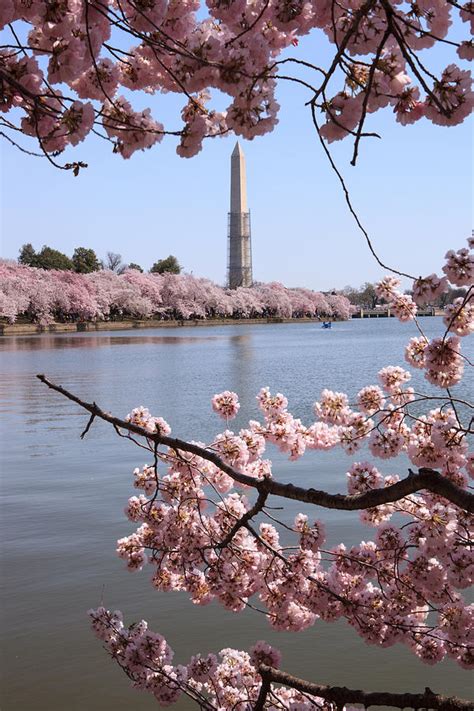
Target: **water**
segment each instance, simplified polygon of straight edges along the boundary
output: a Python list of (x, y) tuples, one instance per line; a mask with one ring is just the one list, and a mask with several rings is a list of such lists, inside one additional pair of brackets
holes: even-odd
[[(0, 339), (0, 415), (2, 426), (3, 517), (2, 612), (3, 656), (2, 711), (139, 711), (157, 708), (152, 698), (130, 688), (127, 678), (107, 656), (89, 630), (86, 610), (101, 603), (123, 611), (128, 622), (145, 617), (153, 628), (166, 636), (176, 652), (175, 660), (185, 662), (192, 653), (230, 646), (245, 648), (262, 638), (283, 649), (283, 668), (319, 683), (338, 684), (375, 690), (422, 691), (427, 685), (437, 692), (470, 697), (469, 675), (450, 661), (432, 668), (421, 663), (401, 645), (384, 651), (365, 645), (346, 624), (318, 624), (301, 634), (273, 632), (261, 614), (250, 611), (235, 616), (214, 604), (204, 608), (195, 607), (182, 594), (157, 594), (149, 583), (151, 568), (131, 575), (114, 553), (116, 540), (133, 530), (122, 510), (132, 492), (132, 469), (147, 462), (142, 451), (117, 437), (106, 423), (96, 422), (84, 441), (78, 438), (88, 418), (78, 407), (45, 387), (33, 376), (40, 371), (79, 395), (121, 416), (140, 403), (166, 418), (177, 436), (207, 440), (222, 427), (208, 405), (213, 393), (229, 388), (239, 393), (242, 405), (236, 428), (258, 415), (254, 396), (263, 384), (288, 395), (291, 410), (308, 423), (312, 404), (324, 386), (353, 393), (375, 380), (376, 371), (388, 363), (403, 364), (403, 346), (412, 333), (410, 327), (389, 319), (337, 323), (329, 332), (314, 324), (207, 327), (105, 334), (46, 335)], [(339, 451), (307, 455), (295, 466), (276, 456), (275, 475), (282, 480), (344, 493), (348, 457)], [(326, 522), (331, 544), (342, 540), (351, 544), (371, 536), (371, 530), (360, 526), (357, 513), (317, 512)], [(431, 317), (421, 322), (429, 335), (439, 333), (440, 321)], [(380, 467), (385, 473), (406, 471), (407, 462), (403, 460)], [(290, 503), (284, 516), (290, 520), (302, 505)], [(472, 389), (472, 375), (462, 389)], [(415, 384), (426, 389), (420, 376)], [(184, 701), (179, 709), (192, 708)]]

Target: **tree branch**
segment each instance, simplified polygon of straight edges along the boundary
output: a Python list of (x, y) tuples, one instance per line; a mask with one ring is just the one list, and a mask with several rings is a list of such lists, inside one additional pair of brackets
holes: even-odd
[[(436, 694), (427, 687), (422, 694), (379, 692), (369, 692), (339, 687), (315, 684), (293, 676), (287, 673), (263, 664), (259, 668), (259, 672), (262, 678), (262, 688), (268, 689), (269, 685), (272, 681), (311, 695), (322, 697), (327, 701), (335, 703), (338, 708), (342, 708), (346, 704), (351, 703), (362, 704), (366, 708), (371, 705), (380, 706), (389, 706), (401, 709), (408, 708), (421, 709), (432, 709), (438, 711), (472, 711), (473, 707), (472, 702), (455, 697), (448, 697)], [(262, 695), (264, 701), (267, 691), (263, 696), (262, 691), (253, 710), (258, 711), (264, 708), (263, 703), (259, 700)]]
[(218, 455), (206, 448), (179, 439), (148, 432), (143, 428), (104, 412), (97, 404), (86, 402), (64, 388), (50, 381), (41, 373), (36, 377), (47, 386), (71, 400), (96, 417), (108, 422), (116, 427), (141, 436), (153, 442), (167, 446), (174, 450), (186, 451), (212, 463), (238, 483), (249, 486), (266, 495), (272, 495), (320, 506), (326, 508), (341, 510), (359, 510), (372, 508), (381, 505), (395, 502), (421, 490), (427, 490), (442, 496), (461, 508), (474, 514), (474, 495), (454, 484), (448, 479), (432, 469), (421, 468), (417, 474), (413, 474), (390, 486), (354, 495), (333, 494), (311, 488), (307, 489), (291, 484), (285, 484), (269, 478), (259, 480), (238, 471), (223, 461)]
[(260, 491), (256, 502), (253, 507), (246, 512), (235, 524), (225, 537), (217, 546), (220, 549), (225, 548), (232, 540), (235, 535), (242, 527), (246, 527), (247, 523), (258, 513), (262, 510), (268, 497), (268, 493), (264, 491)]

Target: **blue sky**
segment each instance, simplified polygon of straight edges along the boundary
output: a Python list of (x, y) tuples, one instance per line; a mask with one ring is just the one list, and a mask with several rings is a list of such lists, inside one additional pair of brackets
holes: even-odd
[[(30, 241), (37, 249), (46, 244), (72, 255), (75, 246), (93, 247), (100, 257), (108, 251), (120, 252), (125, 262), (137, 262), (147, 269), (157, 259), (175, 254), (186, 271), (224, 283), (226, 265), (226, 236), (231, 154), (236, 137), (206, 140), (202, 153), (191, 159), (181, 159), (175, 154), (176, 139), (167, 136), (161, 144), (126, 161), (111, 153), (109, 144), (93, 138), (64, 155), (64, 160), (85, 160), (90, 166), (77, 177), (55, 169), (46, 161), (25, 156), (2, 141), (1, 148), (1, 210), (2, 256), (15, 259), (22, 244)], [(289, 83), (281, 83), (278, 96), (281, 104), (280, 122), (271, 134), (242, 144), (247, 160), (248, 196), (252, 225), (254, 278), (260, 281), (280, 281), (289, 286), (303, 286), (323, 290), (377, 279), (384, 273), (372, 258), (345, 205), (337, 179), (331, 171), (313, 129), (308, 109), (304, 107), (305, 92)], [(349, 165), (353, 145), (348, 140), (331, 145), (335, 158), (346, 177), (354, 203), (383, 261), (416, 275), (439, 271), (445, 251), (463, 246), (471, 230), (472, 138), (468, 122), (453, 128), (436, 127), (424, 120), (406, 128), (395, 123), (391, 109), (371, 115), (368, 128), (382, 133), (382, 140), (368, 139), (363, 143), (357, 168)], [(170, 128), (179, 127), (179, 96), (136, 97), (136, 107), (152, 106), (154, 116)], [(316, 36), (301, 42), (300, 55), (310, 57), (317, 40)], [(454, 57), (440, 53), (434, 60), (445, 67)]]

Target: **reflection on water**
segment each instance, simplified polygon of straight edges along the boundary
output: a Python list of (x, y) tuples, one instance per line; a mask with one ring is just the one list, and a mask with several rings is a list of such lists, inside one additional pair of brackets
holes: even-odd
[[(2, 547), (3, 711), (138, 711), (157, 708), (152, 699), (133, 691), (89, 631), (85, 611), (103, 601), (112, 608), (122, 608), (128, 620), (149, 619), (151, 626), (169, 637), (178, 661), (185, 661), (193, 653), (230, 646), (245, 648), (262, 638), (283, 649), (284, 668), (319, 682), (382, 689), (418, 691), (428, 685), (436, 691), (470, 697), (469, 675), (450, 662), (428, 669), (400, 646), (382, 651), (365, 645), (345, 624), (319, 624), (299, 635), (273, 632), (259, 613), (232, 614), (213, 604), (203, 609), (192, 605), (183, 594), (156, 594), (149, 583), (152, 570), (130, 575), (114, 553), (116, 540), (134, 530), (122, 513), (128, 497), (134, 494), (131, 471), (146, 462), (146, 453), (117, 437), (104, 422), (96, 422), (83, 442), (78, 437), (89, 418), (77, 406), (44, 387), (33, 375), (41, 371), (82, 397), (122, 416), (141, 403), (168, 419), (176, 435), (208, 441), (222, 426), (209, 405), (212, 394), (228, 388), (239, 393), (242, 407), (233, 427), (237, 430), (258, 414), (255, 396), (262, 385), (287, 394), (294, 414), (308, 423), (313, 403), (323, 386), (352, 393), (375, 380), (377, 370), (389, 362), (403, 364), (403, 345), (412, 333), (408, 326), (386, 319), (337, 324), (328, 332), (312, 324), (213, 327), (197, 330), (181, 327), (162, 336), (158, 331), (136, 334), (50, 334), (0, 339), (0, 404), (3, 486)], [(349, 458), (341, 452), (312, 452), (295, 466), (274, 455), (274, 471), (281, 480), (343, 493)], [(325, 520), (331, 545), (343, 540), (350, 545), (373, 534), (361, 526), (356, 513), (317, 512)], [(291, 520), (302, 506), (293, 501), (286, 504), (285, 520)], [(406, 461), (388, 462), (383, 472), (404, 471)], [(440, 320), (432, 318), (422, 323), (430, 335), (435, 333)], [(415, 387), (426, 388), (421, 374), (414, 374)], [(472, 374), (464, 386), (472, 390)], [(192, 708), (184, 701), (179, 709)]]
[(191, 343), (214, 341), (224, 339), (234, 342), (244, 341), (250, 337), (243, 334), (229, 336), (228, 340), (224, 335), (190, 336), (126, 335), (101, 335), (93, 334), (83, 335), (42, 334), (30, 336), (5, 336), (0, 339), (0, 351), (42, 350), (70, 348), (92, 348), (133, 345), (183, 345)]

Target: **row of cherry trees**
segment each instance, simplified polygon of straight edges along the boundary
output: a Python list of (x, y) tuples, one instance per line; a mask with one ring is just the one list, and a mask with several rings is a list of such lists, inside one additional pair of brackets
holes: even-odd
[(225, 289), (206, 279), (184, 274), (144, 274), (131, 269), (120, 275), (108, 271), (80, 274), (63, 271), (35, 269), (4, 260), (0, 265), (0, 316), (13, 322), (21, 315), (44, 325), (57, 320), (72, 320), (76, 321), (105, 320), (124, 317), (143, 318), (157, 317), (164, 319), (175, 318), (179, 319), (225, 317), (243, 318), (273, 316), (287, 318), (304, 316), (345, 319), (350, 315), (350, 302), (342, 295), (326, 295), (306, 289), (289, 289), (278, 283), (260, 284), (251, 288)]

